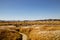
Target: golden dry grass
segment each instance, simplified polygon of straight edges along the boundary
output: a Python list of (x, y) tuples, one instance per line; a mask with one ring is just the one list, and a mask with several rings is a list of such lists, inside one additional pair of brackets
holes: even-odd
[[(1, 40), (16, 40), (19, 36), (19, 34), (15, 33), (17, 32), (13, 33), (9, 31), (6, 31), (6, 29), (9, 30), (13, 30), (26, 34), (28, 36), (29, 40), (60, 40), (60, 21), (23, 21), (21, 22), (0, 22), (0, 29), (3, 27), (1, 27), (2, 25), (7, 27), (4, 27), (4, 28), (6, 32), (5, 33), (7, 35), (2, 36), (4, 35), (1, 35), (1, 31), (2, 32), (4, 31), (0, 30), (0, 32), (1, 37), (0, 38), (5, 38), (3, 39)], [(8, 27), (8, 26), (12, 26), (10, 25), (16, 26), (12, 28), (13, 27)], [(11, 37), (14, 36), (13, 38)], [(9, 34), (11, 35), (8, 35)], [(8, 36), (9, 37), (7, 37), (7, 36)], [(4, 33), (3, 33), (3, 34), (4, 34)], [(6, 36), (6, 37), (5, 37), (5, 36)]]
[(38, 31), (32, 31), (30, 34), (30, 39), (33, 40), (60, 40), (60, 30), (58, 31), (40, 31), (36, 30)]
[(21, 38), (21, 36), (18, 32), (14, 31), (4, 30), (0, 29), (0, 40), (17, 40)]

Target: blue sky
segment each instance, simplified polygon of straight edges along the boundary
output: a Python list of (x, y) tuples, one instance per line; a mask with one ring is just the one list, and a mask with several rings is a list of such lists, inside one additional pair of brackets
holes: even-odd
[(60, 19), (60, 0), (0, 0), (0, 20), (32, 20), (45, 19)]

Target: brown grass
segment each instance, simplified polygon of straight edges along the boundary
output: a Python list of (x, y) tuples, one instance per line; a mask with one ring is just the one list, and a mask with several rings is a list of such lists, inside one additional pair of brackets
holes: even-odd
[(18, 32), (13, 31), (5, 30), (0, 29), (0, 40), (16, 40), (22, 37), (21, 36)]
[[(18, 32), (20, 32), (26, 34), (28, 36), (29, 40), (60, 40), (60, 21), (21, 21), (23, 22), (19, 21), (21, 22), (17, 22), (13, 21), (15, 22), (0, 22), (0, 30), (1, 28), (0, 33), (0, 39), (3, 40), (15, 40), (19, 38), (20, 37), (21, 39), (21, 36)], [(18, 31), (16, 32), (12, 32), (8, 30), (13, 30)], [(6, 26), (2, 28), (5, 28), (3, 30), (1, 29), (3, 25), (4, 26)], [(13, 27), (7, 27), (13, 25), (15, 27), (11, 28)]]
[(60, 40), (60, 31), (33, 31), (29, 34), (31, 35), (29, 36), (31, 40)]

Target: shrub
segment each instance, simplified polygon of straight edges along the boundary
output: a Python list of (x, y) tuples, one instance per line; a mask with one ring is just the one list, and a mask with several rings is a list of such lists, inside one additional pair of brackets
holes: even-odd
[(5, 30), (0, 30), (0, 40), (20, 40), (22, 36), (22, 34), (21, 36), (18, 32)]

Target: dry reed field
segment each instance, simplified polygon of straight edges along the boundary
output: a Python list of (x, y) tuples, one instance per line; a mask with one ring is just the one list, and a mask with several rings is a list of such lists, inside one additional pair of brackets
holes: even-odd
[(55, 20), (51, 19), (49, 20), (42, 20), (28, 21), (0, 21), (0, 40), (60, 40), (60, 20), (54, 19)]
[[(30, 34), (30, 39), (33, 40), (60, 40), (60, 30), (56, 30), (58, 31), (32, 31)], [(33, 33), (32, 34), (32, 32), (33, 32)]]

